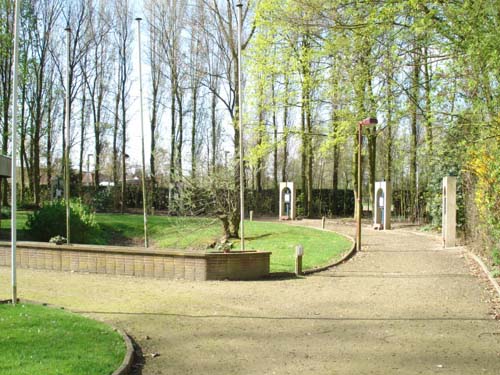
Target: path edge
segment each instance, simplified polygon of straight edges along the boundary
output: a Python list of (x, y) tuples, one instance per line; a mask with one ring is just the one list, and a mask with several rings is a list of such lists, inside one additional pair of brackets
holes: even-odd
[(118, 328), (112, 326), (122, 337), (125, 343), (126, 347), (126, 353), (121, 365), (111, 375), (128, 375), (130, 372), (133, 364), (135, 351), (131, 340), (128, 334), (124, 331)]
[(499, 297), (500, 297), (500, 286), (493, 276), (492, 277), (491, 273), (480, 257), (470, 251), (468, 251), (469, 256), (471, 256), (482, 269), (485, 274), (496, 291)]
[[(333, 263), (324, 266), (311, 269), (305, 270), (301, 273), (305, 276), (324, 271), (348, 261), (349, 260), (356, 254), (356, 245), (354, 239), (347, 235), (342, 234), (334, 231), (328, 230), (329, 231), (337, 234), (342, 236), (351, 241), (352, 245), (350, 250), (347, 251), (341, 259), (336, 261)], [(322, 230), (324, 229), (320, 229), (318, 230)]]

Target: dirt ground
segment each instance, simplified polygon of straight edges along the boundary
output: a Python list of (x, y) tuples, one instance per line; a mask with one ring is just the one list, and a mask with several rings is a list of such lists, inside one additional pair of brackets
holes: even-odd
[[(305, 278), (248, 282), (193, 282), (26, 270), (18, 270), (20, 297), (60, 305), (121, 327), (133, 336), (142, 349), (146, 363), (136, 369), (137, 374), (457, 374), (500, 374), (500, 321), (493, 319), (498, 300), (488, 289), (488, 285), (466, 255), (462, 247), (443, 251), (438, 237), (413, 232), (407, 227), (379, 233), (366, 227), (363, 232), (363, 251), (341, 266)], [(0, 268), (0, 299), (9, 298), (9, 268)], [(328, 221), (327, 228), (351, 235), (355, 234), (352, 226)], [(302, 221), (302, 225), (320, 226), (319, 221)]]

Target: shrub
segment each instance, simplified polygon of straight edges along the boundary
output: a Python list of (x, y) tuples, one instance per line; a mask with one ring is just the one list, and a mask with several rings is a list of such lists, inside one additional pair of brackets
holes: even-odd
[(98, 212), (103, 212), (115, 209), (114, 200), (114, 192), (118, 193), (115, 188), (109, 187), (101, 187), (96, 191), (94, 187), (82, 187), (82, 200), (84, 204), (90, 207), (94, 210)]
[(498, 247), (494, 247), (493, 250), (492, 255), (493, 261), (495, 265), (500, 266), (500, 251)]
[[(26, 228), (31, 239), (38, 241), (49, 241), (52, 237), (59, 236), (66, 236), (66, 207), (63, 201), (58, 201), (45, 204), (40, 209), (29, 215), (26, 224)], [(94, 216), (89, 207), (81, 203), (80, 200), (70, 202), (70, 215), (71, 243), (100, 243), (100, 232)]]
[(495, 140), (495, 143), (479, 145), (469, 152), (469, 162), (467, 166), (469, 170), (475, 177), (475, 187), (474, 202), (478, 211), (480, 224), (478, 229), (484, 231), (487, 236), (491, 250), (491, 257), (496, 264), (500, 264), (500, 251), (499, 247), (500, 239), (500, 219), (499, 215), (500, 211), (500, 148)]
[(0, 219), (10, 219), (11, 217), (11, 208), (9, 207), (1, 207), (0, 214)]

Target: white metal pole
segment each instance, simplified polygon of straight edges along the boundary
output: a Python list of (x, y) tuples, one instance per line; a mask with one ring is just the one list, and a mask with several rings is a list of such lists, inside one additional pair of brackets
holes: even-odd
[(138, 17), (136, 19), (137, 23), (138, 43), (139, 80), (140, 98), (140, 117), (141, 129), (142, 151), (142, 179), (143, 201), (144, 227), (144, 239), (145, 247), (148, 248), (148, 241), (147, 218), (147, 201), (146, 184), (145, 180), (146, 176), (145, 169), (145, 153), (144, 136), (143, 113), (143, 99), (142, 78), (141, 45), (141, 29), (140, 22), (142, 19)]
[(242, 101), (242, 56), (241, 52), (242, 46), (241, 47), (242, 39), (242, 4), (241, 2), (237, 4), (238, 10), (238, 24), (237, 28), (238, 48), (238, 110), (239, 144), (240, 178), (240, 209), (241, 245), (241, 251), (245, 250), (244, 218), (245, 217), (244, 204), (244, 164), (243, 155), (244, 157), (243, 138), (242, 113), (243, 112)]
[(12, 292), (12, 303), (14, 306), (17, 302), (17, 280), (16, 269), (17, 265), (16, 258), (17, 232), (16, 228), (17, 222), (16, 218), (17, 206), (17, 167), (16, 169), (17, 160), (16, 156), (17, 150), (17, 101), (18, 97), (17, 93), (18, 85), (18, 73), (19, 51), (19, 26), (20, 0), (16, 0), (15, 3), (14, 28), (14, 42), (13, 65), (13, 85), (12, 98), (13, 102), (12, 109), (12, 148), (11, 171), (11, 270)]
[(69, 161), (70, 155), (70, 45), (71, 29), (68, 24), (65, 30), (66, 32), (67, 56), (66, 69), (66, 99), (65, 103), (66, 107), (65, 112), (65, 120), (66, 142), (65, 153), (65, 186), (64, 190), (65, 194), (66, 216), (66, 232), (67, 244), (70, 244), (70, 174), (70, 165)]

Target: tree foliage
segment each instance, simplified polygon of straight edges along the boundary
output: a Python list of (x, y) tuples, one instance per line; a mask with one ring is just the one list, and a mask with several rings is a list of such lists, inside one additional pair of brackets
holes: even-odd
[[(368, 211), (373, 203), (373, 185), (376, 180), (389, 179), (402, 202), (396, 210), (405, 219), (440, 224), (441, 178), (448, 174), (458, 175), (460, 188), (459, 219), (469, 236), (479, 231), (496, 247), (499, 235), (497, 191), (498, 145), (500, 134), (500, 0), (415, 1), (271, 0), (243, 1), (243, 31), (244, 145), (239, 144), (236, 18), (237, 0), (201, 0), (171, 1), (147, 0), (145, 4), (148, 86), (147, 110), (151, 132), (151, 195), (167, 188), (170, 214), (179, 214), (185, 204), (174, 199), (189, 195), (188, 186), (212, 186), (223, 171), (227, 178), (219, 184), (236, 193), (239, 186), (238, 153), (242, 145), (245, 151), (245, 184), (259, 206), (259, 192), (278, 186), (279, 181), (294, 181), (301, 189), (303, 215), (312, 215), (314, 189), (346, 189), (355, 191), (358, 184), (356, 154), (361, 147), (363, 156), (363, 207)], [(19, 144), (22, 198), (41, 205), (41, 180), (56, 176), (61, 169), (63, 117), (64, 29), (68, 20), (75, 29), (72, 40), (71, 81), (73, 147), (78, 148), (79, 184), (83, 184), (85, 158), (93, 154), (93, 183), (112, 179), (124, 189), (128, 178), (135, 178), (129, 153), (128, 105), (134, 103), (130, 69), (132, 8), (123, 2), (53, 1), (38, 0), (23, 3), (21, 56)], [(12, 1), (0, 2), (0, 116), (2, 151), (9, 154), (12, 47)], [(371, 115), (380, 119), (377, 127), (365, 130), (362, 145), (358, 145), (356, 123)], [(226, 213), (234, 225), (232, 236), (238, 233), (239, 203), (234, 193)], [(478, 211), (478, 223), (463, 214)], [(7, 201), (5, 181), (1, 200)]]

